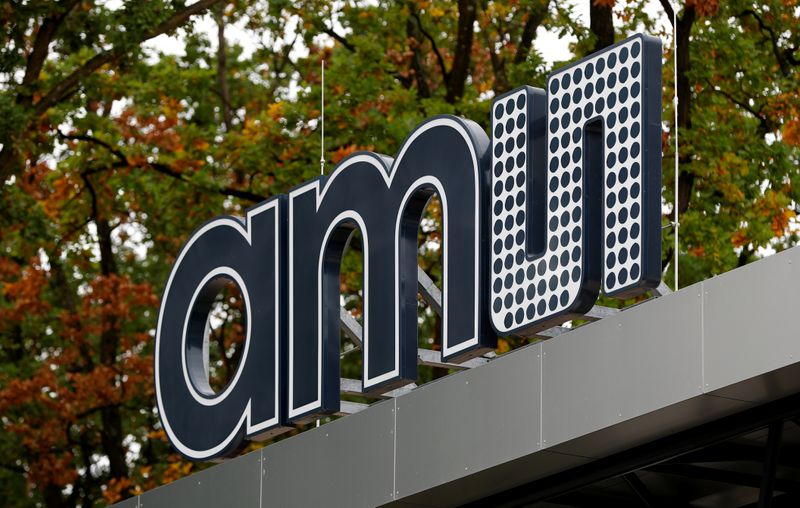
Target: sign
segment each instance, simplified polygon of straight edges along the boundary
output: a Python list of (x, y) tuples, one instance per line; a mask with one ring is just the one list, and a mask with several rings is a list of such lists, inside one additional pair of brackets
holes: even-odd
[[(525, 86), (494, 99), (491, 111), (491, 140), (476, 122), (452, 116), (437, 116), (422, 123), (404, 141), (395, 158), (368, 152), (356, 153), (339, 163), (330, 175), (317, 178), (247, 210), (246, 218), (218, 217), (197, 228), (180, 252), (164, 291), (156, 335), (155, 378), (160, 419), (176, 450), (192, 460), (207, 460), (235, 453), (247, 439), (264, 438), (291, 424), (339, 411), (340, 263), (347, 241), (356, 228), (362, 234), (364, 261), (363, 390), (384, 392), (417, 379), (417, 233), (425, 206), (434, 193), (441, 199), (443, 222), (442, 360), (457, 363), (495, 348), (497, 335), (529, 335), (589, 311), (602, 288), (607, 296), (630, 297), (657, 286), (660, 280), (661, 186), (661, 41), (639, 34), (551, 74), (545, 91)], [(236, 284), (244, 300), (246, 337), (237, 372), (223, 392), (215, 393), (208, 383), (203, 347), (207, 318), (215, 296), (228, 281)]]

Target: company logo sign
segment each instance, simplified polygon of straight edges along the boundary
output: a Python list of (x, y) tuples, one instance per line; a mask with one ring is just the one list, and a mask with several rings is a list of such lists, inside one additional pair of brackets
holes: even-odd
[[(661, 46), (658, 39), (637, 35), (551, 74), (546, 91), (524, 86), (494, 99), (491, 111), (491, 138), (473, 121), (442, 115), (423, 122), (405, 140), (394, 158), (369, 152), (354, 153), (331, 172), (247, 210), (246, 218), (218, 217), (197, 228), (180, 252), (164, 291), (156, 336), (155, 379), (160, 418), (171, 443), (186, 457), (202, 461), (235, 453), (246, 439), (262, 438), (293, 424), (339, 411), (340, 261), (351, 233), (357, 228), (362, 235), (364, 260), (363, 390), (381, 393), (417, 380), (417, 234), (424, 207), (434, 193), (442, 202), (443, 232), (442, 360), (457, 363), (495, 348), (497, 334), (530, 335), (590, 310), (602, 288), (606, 295), (629, 297), (657, 286), (660, 280), (661, 132)], [(243, 296), (246, 333), (243, 352), (236, 375), (220, 394), (209, 387), (203, 345), (208, 315), (217, 292), (232, 281)]]

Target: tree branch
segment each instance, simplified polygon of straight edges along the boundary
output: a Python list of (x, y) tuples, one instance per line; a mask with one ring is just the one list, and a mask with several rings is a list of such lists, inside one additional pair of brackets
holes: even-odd
[(450, 74), (446, 67), (445, 61), (437, 45), (435, 40), (431, 34), (425, 30), (422, 24), (422, 20), (416, 10), (409, 6), (409, 9), (412, 16), (416, 20), (420, 33), (431, 43), (432, 49), (437, 59), (440, 69), (442, 73), (444, 82), (448, 83)]
[(66, 134), (58, 130), (58, 136), (64, 140), (83, 141), (89, 142), (101, 146), (110, 152), (118, 158), (128, 164), (127, 157), (119, 150), (108, 143), (96, 137), (84, 134)]
[[(38, 116), (62, 100), (68, 92), (86, 77), (104, 65), (117, 60), (124, 56), (126, 52), (124, 48), (112, 48), (94, 56), (64, 79), (58, 83), (36, 104), (35, 112)], [(188, 6), (174, 14), (171, 18), (145, 34), (138, 42), (139, 44), (175, 29), (185, 23), (192, 15), (202, 12), (222, 0), (199, 0), (193, 4)]]
[[(26, 88), (31, 86), (39, 77), (42, 67), (49, 53), (49, 47), (55, 34), (66, 16), (68, 15), (78, 2), (78, 0), (70, 0), (68, 1), (59, 2), (58, 6), (59, 12), (45, 19), (36, 35), (32, 51), (29, 56), (27, 62), (24, 76), (21, 85)], [(26, 98), (30, 98), (29, 90), (22, 90)], [(17, 99), (19, 103), (22, 96), (21, 94)]]
[(543, 22), (547, 14), (549, 4), (549, 0), (544, 0), (541, 9), (533, 9), (525, 23), (514, 59), (514, 64), (520, 64), (526, 60), (531, 48), (533, 40), (539, 27)]
[[(225, 187), (212, 188), (200, 185), (186, 178), (183, 173), (178, 172), (172, 169), (169, 165), (161, 163), (149, 161), (145, 164), (155, 171), (164, 175), (198, 187), (208, 192), (216, 193), (221, 195), (239, 198), (256, 203), (266, 200), (267, 197), (248, 191)], [(112, 167), (129, 167), (131, 165), (126, 155), (118, 149), (106, 142), (96, 137), (85, 134), (65, 134), (59, 131), (58, 135), (63, 139), (74, 140), (78, 140), (92, 143), (102, 147), (109, 151), (119, 159), (119, 163)], [(89, 186), (89, 191), (93, 193), (93, 189)]]
[(325, 27), (322, 31), (326, 34), (330, 36), (341, 44), (352, 53), (356, 53), (356, 48), (343, 36), (339, 34), (332, 29)]
[(178, 173), (167, 165), (160, 163), (153, 163), (151, 162), (147, 164), (156, 171), (162, 174), (189, 184), (195, 185), (206, 191), (215, 193), (226, 196), (234, 197), (247, 200), (256, 203), (266, 201), (267, 197), (247, 191), (227, 187), (211, 188), (199, 185), (185, 178), (182, 173)]
[(485, 43), (489, 52), (490, 60), (494, 74), (494, 88), (496, 93), (500, 94), (505, 92), (510, 89), (505, 67), (505, 60), (499, 56), (492, 46), (494, 45), (488, 38), (488, 33), (484, 32)]
[(736, 17), (743, 18), (749, 15), (753, 17), (757, 22), (762, 33), (766, 35), (766, 39), (770, 41), (774, 55), (784, 76), (788, 76), (789, 72), (789, 64), (796, 65), (800, 63), (795, 60), (792, 54), (795, 50), (787, 49), (782, 52), (778, 44), (778, 37), (773, 29), (765, 23), (761, 16), (756, 11), (751, 9), (746, 9)]
[(663, 8), (669, 19), (671, 24), (673, 24), (675, 12), (674, 11), (671, 3), (670, 0), (660, 0), (660, 2)]
[(229, 101), (229, 99), (224, 96), (220, 90), (214, 87), (209, 87), (209, 91), (215, 95), (220, 98), (221, 102), (228, 105), (231, 122), (234, 117), (243, 123), (243, 119), (239, 115), (234, 113), (235, 108)]
[(757, 110), (752, 107), (748, 104), (735, 98), (733, 95), (721, 89), (716, 88), (707, 80), (708, 84), (712, 91), (726, 98), (731, 102), (749, 113), (759, 120), (760, 124), (760, 130), (763, 135), (773, 131), (777, 128), (772, 121), (761, 113), (761, 109)]
[[(51, 88), (40, 101), (35, 104), (31, 112), (33, 117), (39, 117), (50, 108), (69, 97), (74, 92), (81, 81), (104, 65), (114, 62), (122, 58), (126, 52), (124, 48), (113, 48), (95, 55)], [(175, 29), (185, 23), (190, 17), (207, 9), (221, 0), (198, 0), (197, 2), (175, 13), (171, 18), (145, 34), (137, 43), (143, 42)], [(0, 150), (0, 184), (11, 174), (11, 167), (18, 162), (18, 153), (13, 134), (7, 133), (0, 138), (0, 142), (3, 146)], [(49, 47), (50, 40), (46, 40), (47, 32), (55, 33), (56, 26), (47, 30), (39, 43), (39, 51), (33, 61), (29, 61), (25, 76), (32, 84), (38, 76), (42, 64), (37, 63), (40, 58), (46, 59), (46, 53), (45, 49)], [(19, 127), (19, 132), (25, 130), (27, 123)], [(24, 103), (27, 99), (23, 97), (18, 100)]]
[(91, 220), (96, 222), (97, 220), (99, 209), (98, 211), (97, 196), (96, 192), (90, 180), (87, 173), (81, 173), (81, 178), (83, 179), (85, 186), (89, 191), (91, 199)]
[(0, 464), (0, 468), (5, 469), (11, 472), (24, 475), (28, 472), (23, 468), (22, 467), (10, 464)]

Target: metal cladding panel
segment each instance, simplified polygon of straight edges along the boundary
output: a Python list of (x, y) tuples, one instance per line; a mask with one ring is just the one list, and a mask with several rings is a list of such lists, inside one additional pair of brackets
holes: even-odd
[(770, 383), (748, 383), (742, 386), (729, 386), (798, 362), (800, 358), (800, 336), (796, 314), (800, 297), (800, 249), (794, 248), (704, 282), (704, 300), (705, 342), (704, 346), (705, 390), (725, 396), (751, 401), (776, 398), (796, 388), (796, 378), (792, 386), (786, 386), (786, 380), (791, 381), (791, 376), (779, 375), (768, 376)]
[[(702, 394), (701, 333), (702, 329), (701, 300), (701, 285), (696, 285), (582, 327), (543, 344), (542, 421), (543, 447), (548, 448)], [(577, 449), (569, 452), (589, 456), (596, 456), (593, 451)]]
[(395, 400), (389, 400), (377, 404), (364, 411), (329, 423), (286, 440), (275, 443), (262, 449), (263, 465), (263, 508), (279, 507), (283, 508), (325, 506), (372, 507), (390, 502), (392, 497), (394, 474), (394, 448)]
[(260, 507), (260, 488), (261, 460), (260, 453), (254, 452), (229, 461), (220, 466), (213, 467), (196, 473), (172, 483), (147, 492), (140, 496), (139, 508), (160, 508), (184, 506), (201, 507), (228, 507), (256, 508)]
[(583, 462), (624, 450), (677, 431), (710, 422), (730, 413), (800, 391), (800, 343), (792, 312), (800, 295), (800, 249), (795, 249), (629, 309), (545, 342), (509, 353), (483, 366), (430, 383), (394, 400), (377, 403), (365, 410), (201, 472), (118, 505), (128, 508), (247, 506), (370, 506), (450, 506), (555, 473)]
[(114, 505), (117, 508), (139, 508), (139, 495), (125, 500), (119, 503)]
[[(525, 455), (518, 459), (505, 462), (450, 482), (437, 484), (433, 488), (403, 497), (389, 506), (401, 508), (429, 507), (440, 508), (459, 506), (480, 498), (489, 493), (502, 491), (520, 484), (587, 463), (592, 459), (542, 450), (535, 453)], [(488, 453), (479, 440), (472, 445), (473, 452), (477, 455)]]
[(483, 367), (461, 372), (419, 388), (397, 399), (397, 476), (395, 493), (398, 498), (407, 496), (538, 451), (540, 447), (540, 407), (541, 345), (536, 344), (500, 358)]

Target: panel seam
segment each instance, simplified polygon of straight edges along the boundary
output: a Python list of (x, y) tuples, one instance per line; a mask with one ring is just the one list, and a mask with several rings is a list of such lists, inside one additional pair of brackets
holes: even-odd
[(544, 353), (543, 344), (539, 344), (539, 374), (540, 378), (539, 389), (540, 393), (539, 402), (539, 450), (544, 450), (543, 431), (543, 408), (544, 386), (543, 380), (544, 360)]
[(263, 448), (259, 450), (260, 455), (259, 466), (259, 508), (263, 507), (263, 478), (265, 474), (264, 463), (264, 455)]
[(397, 499), (396, 478), (397, 450), (397, 413), (399, 409), (397, 403), (397, 399), (394, 399), (393, 424), (393, 472), (392, 477), (393, 481), (392, 486), (392, 492), (390, 498), (395, 500)]
[(701, 350), (700, 354), (701, 362), (701, 393), (706, 395), (707, 389), (705, 367), (705, 308), (704, 310), (706, 297), (705, 282), (700, 282), (700, 340)]

